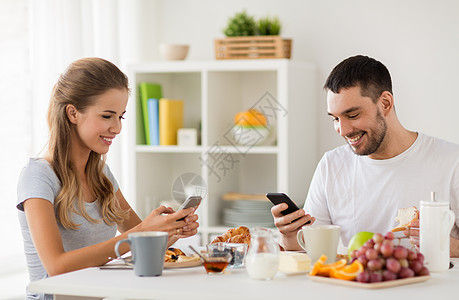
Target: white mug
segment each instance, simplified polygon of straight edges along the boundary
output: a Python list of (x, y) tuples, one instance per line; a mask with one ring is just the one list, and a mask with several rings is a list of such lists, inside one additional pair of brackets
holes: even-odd
[(310, 257), (312, 262), (315, 263), (323, 254), (327, 256), (327, 262), (331, 263), (336, 261), (337, 250), (340, 234), (340, 226), (336, 225), (312, 225), (310, 226), (303, 226), (297, 233), (297, 240), (299, 244), (306, 252)]
[(449, 202), (425, 201), (421, 201), (420, 220), (420, 252), (424, 255), (426, 267), (432, 272), (439, 272), (448, 270), (450, 259), (450, 233), (455, 220), (455, 213), (449, 209)]

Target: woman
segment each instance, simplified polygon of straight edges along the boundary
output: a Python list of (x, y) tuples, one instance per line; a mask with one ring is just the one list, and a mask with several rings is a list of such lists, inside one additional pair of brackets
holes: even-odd
[[(52, 92), (48, 114), (48, 123), (50, 131), (48, 150), (43, 158), (31, 158), (19, 177), (18, 188), (18, 203), (19, 215), (30, 279), (31, 281), (84, 268), (103, 265), (115, 256), (114, 246), (118, 240), (126, 238), (128, 233), (138, 231), (164, 231), (169, 233), (169, 246), (180, 238), (195, 235), (199, 225), (193, 207), (176, 213), (170, 208), (162, 206), (154, 210), (142, 221), (131, 208), (123, 196), (113, 175), (105, 162), (105, 156), (115, 137), (120, 133), (128, 99), (128, 79), (114, 64), (99, 58), (86, 58), (74, 61), (60, 77)], [(28, 294), (29, 299), (52, 298), (52, 295), (36, 295)], [(121, 248), (122, 254), (128, 251), (128, 245), (123, 244)], [(121, 234), (115, 237), (117, 229)], [(183, 221), (176, 221), (185, 216)]]

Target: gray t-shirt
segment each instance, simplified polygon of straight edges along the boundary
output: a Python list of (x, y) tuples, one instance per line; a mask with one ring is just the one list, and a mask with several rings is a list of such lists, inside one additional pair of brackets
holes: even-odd
[[(23, 239), (24, 248), (30, 281), (34, 281), (46, 278), (48, 275), (43, 266), (33, 243), (24, 210), (23, 204), (27, 199), (34, 198), (41, 198), (49, 201), (53, 204), (61, 188), (60, 182), (49, 163), (44, 158), (31, 158), (20, 174), (17, 192), (17, 200), (18, 216)], [(104, 223), (100, 214), (98, 200), (91, 203), (85, 203), (85, 207), (88, 214), (93, 218), (101, 221), (98, 223), (92, 223), (76, 213), (71, 215), (73, 222), (80, 225), (77, 230), (64, 228), (58, 221), (58, 226), (60, 231), (65, 252), (99, 243), (115, 237), (117, 229), (116, 225), (110, 226)], [(119, 187), (117, 182), (107, 165), (105, 165), (104, 172), (114, 186), (115, 193)], [(27, 299), (52, 299), (52, 295), (35, 294), (27, 292)]]

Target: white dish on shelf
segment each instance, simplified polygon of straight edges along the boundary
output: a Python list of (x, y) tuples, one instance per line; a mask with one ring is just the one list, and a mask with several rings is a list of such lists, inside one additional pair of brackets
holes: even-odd
[(269, 128), (261, 126), (253, 126), (255, 127), (234, 125), (232, 132), (234, 141), (239, 145), (244, 146), (256, 146), (262, 144), (266, 139), (269, 136), (270, 132)]
[(189, 45), (175, 44), (169, 44), (163, 43), (159, 45), (159, 50), (162, 56), (165, 60), (184, 60), (186, 57), (188, 53), (189, 49)]

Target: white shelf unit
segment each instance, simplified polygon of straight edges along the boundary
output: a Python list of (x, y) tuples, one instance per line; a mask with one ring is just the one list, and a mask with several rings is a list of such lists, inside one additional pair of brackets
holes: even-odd
[[(186, 61), (139, 63), (129, 67), (129, 78), (131, 82), (131, 98), (129, 102), (126, 127), (127, 133), (124, 161), (125, 170), (123, 180), (126, 198), (142, 218), (161, 201), (173, 199), (171, 186), (180, 175), (191, 172), (200, 175), (207, 184), (207, 194), (197, 212), (199, 216), (201, 244), (206, 244), (212, 235), (220, 234), (228, 228), (222, 225), (222, 195), (229, 192), (250, 193), (285, 192), (301, 206), (304, 201), (318, 158), (315, 77), (315, 68), (312, 64), (284, 59), (265, 60)], [(135, 129), (143, 124), (138, 93), (138, 84), (143, 81), (161, 83), (163, 97), (184, 99), (184, 128), (201, 128), (201, 144), (194, 147), (138, 145), (140, 139)], [(235, 145), (230, 138), (235, 114), (253, 107), (263, 110), (275, 134), (259, 146), (245, 147)], [(226, 156), (226, 173), (215, 165), (221, 156)]]

